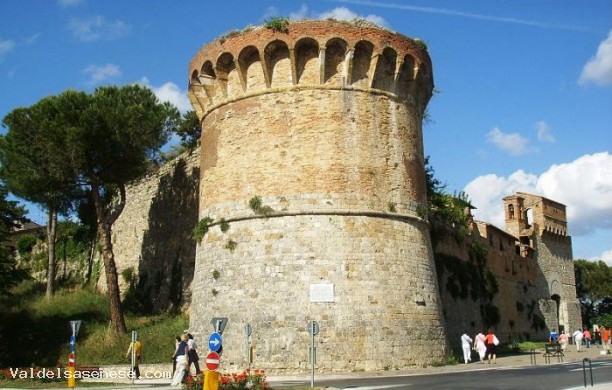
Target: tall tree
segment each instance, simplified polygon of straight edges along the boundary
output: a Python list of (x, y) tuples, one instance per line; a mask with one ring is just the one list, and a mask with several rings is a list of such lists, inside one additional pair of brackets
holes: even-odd
[(99, 87), (90, 97), (88, 106), (81, 112), (78, 125), (69, 128), (67, 133), (66, 148), (70, 153), (72, 161), (70, 167), (78, 178), (80, 186), (85, 189), (91, 198), (95, 210), (97, 227), (105, 268), (105, 274), (110, 305), (111, 321), (115, 330), (120, 334), (127, 331), (121, 305), (118, 278), (112, 243), (112, 227), (124, 208), (126, 200), (126, 184), (144, 174), (158, 158), (160, 148), (167, 140), (171, 132), (175, 131), (180, 118), (178, 111), (171, 103), (160, 103), (150, 89), (136, 85), (123, 86)]
[(0, 175), (5, 181), (8, 189), (14, 194), (41, 206), (48, 211), (47, 231), (48, 263), (46, 296), (50, 298), (54, 292), (56, 261), (55, 249), (56, 239), (57, 215), (69, 212), (73, 198), (77, 196), (74, 176), (66, 168), (69, 163), (70, 156), (65, 153), (66, 149), (63, 147), (64, 131), (77, 117), (83, 108), (85, 94), (72, 91), (68, 91), (61, 95), (44, 98), (31, 107), (15, 109), (4, 118), (2, 125), (9, 129), (5, 136), (0, 137)]
[[(25, 209), (14, 201), (7, 200), (8, 191), (6, 189), (4, 183), (0, 182), (0, 243), (6, 240), (11, 230), (21, 222), (25, 222)], [(6, 294), (8, 289), (26, 276), (25, 272), (16, 269), (14, 261), (7, 252), (4, 247), (0, 246), (0, 294)]]
[(612, 299), (612, 268), (602, 261), (590, 261), (579, 259), (574, 262), (574, 267), (576, 287), (576, 293), (581, 305), (582, 316), (585, 323), (591, 323), (594, 317), (612, 313), (606, 313), (609, 307), (609, 303)]

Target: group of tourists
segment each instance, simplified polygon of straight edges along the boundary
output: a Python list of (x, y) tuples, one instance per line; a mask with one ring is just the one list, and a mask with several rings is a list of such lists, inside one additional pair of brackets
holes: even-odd
[[(549, 342), (559, 343), (562, 352), (565, 352), (570, 341), (572, 339), (578, 353), (584, 345), (588, 349), (592, 345), (601, 346), (609, 354), (611, 350), (612, 336), (612, 331), (603, 326), (594, 327), (592, 334), (588, 328), (583, 329), (578, 329), (571, 334), (571, 337), (563, 331), (559, 333), (551, 330)], [(497, 347), (499, 344), (499, 340), (491, 329), (486, 335), (480, 332), (472, 338), (468, 334), (466, 330), (461, 336), (461, 342), (464, 364), (471, 362), (472, 351), (476, 351), (482, 364), (487, 360), (488, 363), (496, 364)]]
[(605, 326), (594, 327), (592, 334), (588, 328), (580, 329), (576, 329), (569, 337), (563, 330), (558, 334), (553, 330), (550, 334), (549, 342), (559, 343), (562, 352), (565, 352), (572, 339), (576, 349), (579, 353), (582, 347), (590, 348), (592, 346), (590, 345), (601, 346), (608, 354), (610, 350), (611, 334), (611, 330), (606, 328)]
[[(191, 366), (194, 366), (196, 375), (200, 374), (199, 357), (197, 351), (197, 345), (193, 336), (189, 333), (185, 333), (179, 336), (176, 336), (174, 349), (175, 349), (172, 359), (173, 365), (172, 382), (172, 386), (179, 386), (184, 383), (191, 370)], [(140, 379), (140, 373), (139, 364), (142, 360), (142, 343), (136, 338), (130, 344), (126, 353), (126, 358), (130, 357), (133, 353), (133, 358), (131, 374), (134, 379)]]
[(488, 364), (496, 364), (497, 348), (500, 342), (492, 330), (489, 330), (485, 336), (481, 331), (472, 339), (465, 331), (461, 336), (461, 341), (463, 353), (464, 364), (468, 364), (471, 360), (472, 350), (476, 351), (480, 359), (480, 363), (483, 365), (486, 357)]
[(200, 374), (199, 359), (197, 352), (197, 345), (193, 337), (190, 333), (186, 333), (176, 337), (175, 346), (175, 351), (172, 358), (173, 363), (172, 386), (179, 386), (184, 382), (191, 371), (191, 366), (194, 366), (196, 375)]

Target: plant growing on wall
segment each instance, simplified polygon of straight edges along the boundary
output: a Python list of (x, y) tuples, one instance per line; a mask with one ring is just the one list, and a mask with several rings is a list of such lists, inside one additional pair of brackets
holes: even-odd
[(209, 230), (210, 226), (214, 221), (212, 218), (208, 217), (203, 217), (205, 218), (200, 219), (194, 228), (192, 232), (192, 235), (195, 240), (199, 243)]
[(223, 233), (225, 233), (229, 230), (230, 226), (230, 224), (223, 218), (222, 218), (219, 223), (220, 229)]
[(265, 27), (272, 30), (276, 32), (287, 33), (289, 24), (289, 19), (285, 17), (276, 17), (272, 16), (269, 20), (265, 20), (264, 27)]
[(255, 196), (249, 200), (249, 206), (254, 213), (258, 215), (262, 215), (267, 216), (274, 212), (274, 211), (270, 206), (264, 205), (260, 196)]
[(226, 249), (233, 253), (233, 252), (237, 246), (237, 242), (234, 241), (230, 239), (231, 240), (228, 240), (224, 247)]

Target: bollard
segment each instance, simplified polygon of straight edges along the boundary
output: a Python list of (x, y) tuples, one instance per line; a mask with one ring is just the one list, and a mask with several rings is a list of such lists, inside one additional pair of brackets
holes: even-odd
[(584, 358), (583, 361), (583, 373), (584, 383), (584, 387), (587, 387), (586, 367), (586, 363), (588, 360), (589, 368), (591, 383), (591, 387), (593, 387), (593, 378), (591, 360), (588, 358)]
[(219, 386), (219, 374), (217, 371), (213, 371), (207, 370), (204, 374), (204, 383), (203, 390), (218, 390)]
[(537, 365), (536, 360), (536, 353), (535, 349), (531, 349), (530, 352), (530, 364), (533, 365)]
[(75, 355), (72, 351), (69, 355), (68, 362), (68, 372), (69, 372), (67, 380), (68, 382), (68, 387), (73, 388), (74, 388), (76, 384), (75, 375)]

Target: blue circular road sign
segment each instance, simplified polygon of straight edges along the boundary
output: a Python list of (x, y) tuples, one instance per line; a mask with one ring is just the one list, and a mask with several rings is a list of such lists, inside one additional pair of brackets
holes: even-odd
[(209, 349), (214, 352), (216, 352), (221, 348), (222, 344), (222, 337), (219, 333), (215, 332), (210, 335), (208, 343)]

